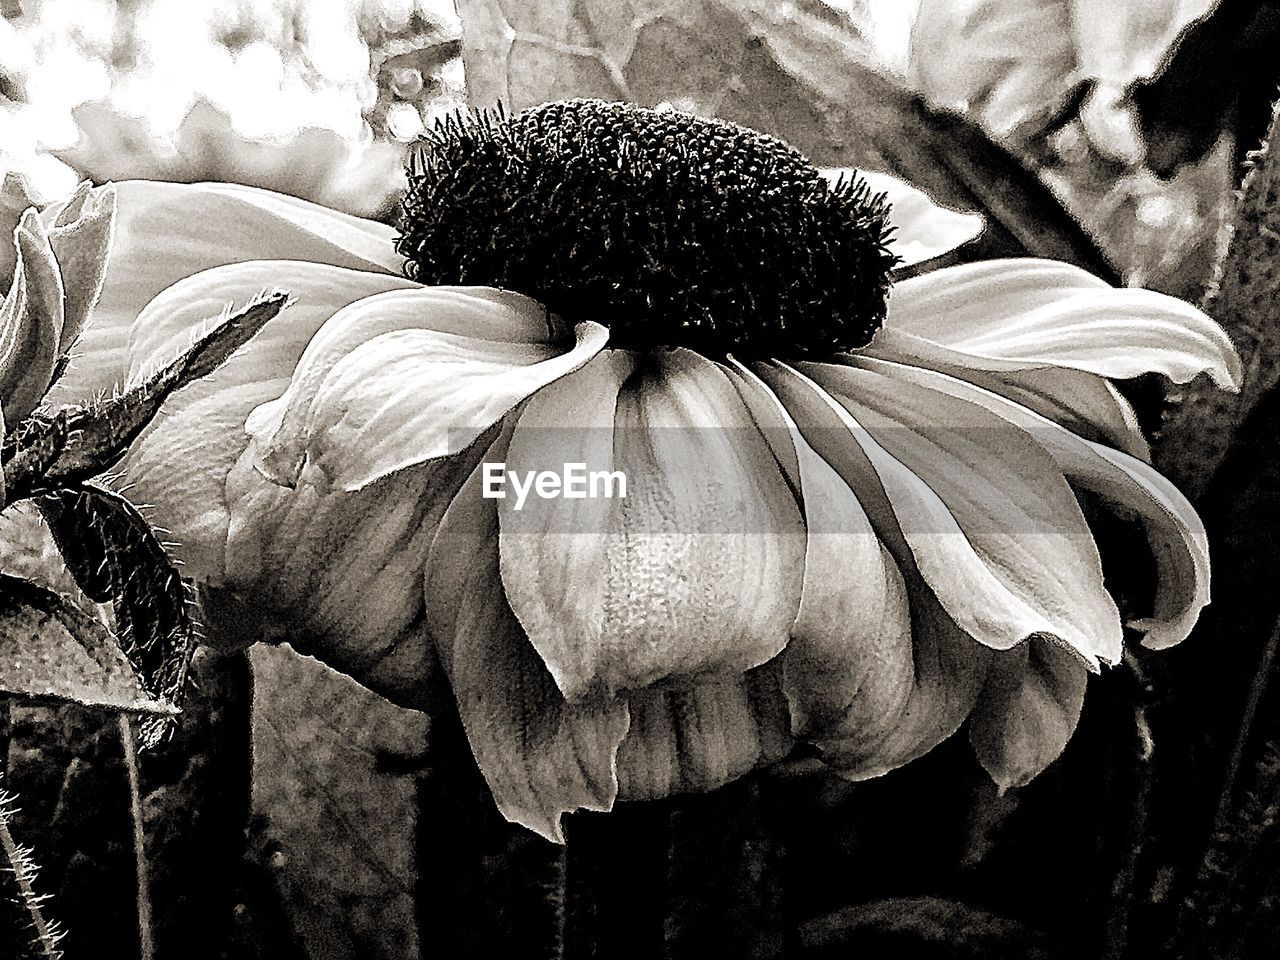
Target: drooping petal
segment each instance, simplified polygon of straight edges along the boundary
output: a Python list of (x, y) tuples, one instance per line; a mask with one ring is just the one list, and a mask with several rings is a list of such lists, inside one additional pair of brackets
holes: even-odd
[(795, 734), (823, 747), (828, 739), (860, 738), (873, 743), (897, 723), (907, 703), (914, 679), (910, 616), (905, 585), (896, 564), (879, 539), (848, 484), (811, 447), (774, 393), (749, 369), (733, 363), (729, 372), (794, 488), (799, 490), (807, 532), (804, 574), (800, 603), (787, 648), (779, 658)]
[(1075, 729), (1082, 710), (1088, 673), (1075, 656), (1046, 640), (1034, 640), (1020, 648), (999, 653), (993, 659), (990, 675), (969, 721), (969, 739), (979, 761), (1002, 791), (1027, 784), (1060, 756)]
[(1113, 663), (1120, 656), (1121, 630), (1116, 607), (1104, 588), (1097, 550), (1073, 495), (1048, 455), (1029, 437), (977, 406), (857, 371), (824, 364), (804, 364), (801, 371), (765, 364), (758, 370), (783, 401), (816, 451), (831, 463), (853, 489), (877, 531), (900, 564), (913, 562), (950, 617), (975, 639), (995, 649), (1007, 649), (1038, 635), (1055, 636), (1075, 650), (1094, 669), (1099, 658)]
[(191, 384), (174, 395), (133, 447), (122, 464), (133, 498), (153, 505), (149, 516), (167, 531), (188, 574), (201, 581), (208, 634), (222, 645), (283, 638), (402, 704), (420, 703), (423, 668), (431, 649), (420, 627), (423, 616), (421, 579), (435, 525), (471, 465), (453, 460), (408, 471), (356, 493), (333, 489), (316, 470), (305, 471), (293, 490), (271, 483), (254, 470), (244, 423), (251, 410), (283, 392), (302, 352), (316, 330), (346, 303), (389, 290), (417, 287), (403, 278), (299, 261), (256, 261), (215, 268), (179, 282), (151, 302), (137, 322), (126, 372), (135, 377), (171, 359), (230, 302), (244, 302), (266, 287), (280, 285), (296, 292), (297, 302), (208, 378)]
[(531, 497), (520, 506), (510, 493), (498, 505), (502, 537), (502, 574), (511, 606), (568, 700), (640, 689), (662, 681), (747, 670), (771, 659), (785, 646), (799, 601), (805, 537), (796, 503), (767, 444), (723, 370), (691, 351), (679, 349), (646, 357), (631, 371), (631, 362), (605, 358), (533, 396), (519, 415), (505, 465), (519, 477), (584, 461), (588, 470), (618, 471), (626, 480), (626, 495), (602, 501)]
[(179, 280), (151, 301), (132, 325), (128, 337), (128, 379), (133, 382), (168, 363), (189, 347), (193, 339), (217, 324), (230, 307), (245, 302), (264, 289), (276, 287), (288, 290), (294, 302), (209, 378), (187, 386), (177, 396), (217, 383), (216, 392), (250, 381), (285, 378), (287, 384), (305, 349), (335, 314), (358, 301), (388, 292), (420, 289), (419, 285), (402, 277), (304, 261), (259, 259), (212, 268)]
[(628, 697), (631, 724), (617, 754), (618, 798), (622, 800), (659, 799), (680, 793), (709, 791), (732, 781), (761, 766), (784, 758), (793, 745), (786, 699), (782, 691), (777, 660), (744, 674), (709, 677), (687, 688), (641, 690)]
[(1020, 369), (984, 369), (995, 363), (896, 329), (882, 329), (871, 346), (859, 354), (931, 369), (972, 382), (1015, 401), (1090, 439), (1100, 440), (1143, 460), (1150, 459), (1150, 448), (1132, 407), (1108, 379), (1080, 370), (1063, 367), (1034, 366)]
[(291, 290), (296, 302), (268, 325), (210, 377), (189, 384), (166, 401), (164, 411), (133, 444), (122, 466), (138, 497), (155, 506), (155, 521), (170, 530), (191, 577), (220, 584), (224, 579), (230, 505), (226, 488), (227, 477), (250, 443), (244, 424), (255, 408), (280, 396), (288, 387), (291, 374), (308, 342), (333, 314), (351, 302), (389, 290), (414, 287), (413, 282), (392, 276), (300, 261), (253, 261), (214, 268), (177, 282), (149, 303), (130, 330), (123, 331), (126, 379), (133, 383), (177, 357), (199, 334), (216, 323), (229, 304), (242, 305), (269, 287)]
[(46, 393), (58, 353), (63, 320), (64, 293), (60, 272), (46, 231), (34, 209), (29, 209), (23, 216), (15, 232), (17, 260), (13, 283), (0, 308), (0, 402), (10, 423), (16, 423), (33, 410)]
[(891, 206), (890, 218), (894, 231), (888, 246), (902, 259), (901, 266), (911, 266), (937, 257), (973, 239), (983, 231), (984, 219), (978, 214), (954, 211), (936, 204), (927, 193), (892, 175), (871, 171), (834, 168), (821, 170), (824, 176), (832, 185), (856, 175), (866, 181), (873, 193), (886, 195)]
[(954, 734), (970, 715), (981, 694), (994, 658), (1003, 655), (975, 642), (946, 613), (930, 589), (915, 574), (907, 574), (907, 589), (911, 598), (914, 677), (907, 703), (895, 723), (878, 728), (848, 728), (843, 738), (834, 738), (824, 745), (824, 762), (847, 779), (862, 780), (882, 775), (923, 756)]
[(73, 365), (51, 394), (57, 402), (81, 402), (97, 393), (108, 392), (123, 380), (126, 360), (121, 337), (149, 301), (177, 281), (211, 267), (258, 259), (287, 259), (323, 263), (364, 271), (399, 274), (400, 259), (394, 252), (394, 231), (386, 225), (344, 215), (320, 206), (267, 191), (230, 184), (183, 184), (148, 181), (127, 181), (116, 184), (118, 205), (110, 260), (100, 297), (77, 350), (85, 359)]
[(229, 510), (224, 585), (251, 606), (269, 637), (286, 638), (298, 648), (343, 671), (401, 703), (411, 703), (420, 675), (396, 673), (394, 664), (420, 662), (425, 637), (415, 628), (425, 614), (421, 583), (431, 543), (445, 509), (483, 451), (470, 450), (461, 455), (407, 469), (352, 493), (332, 486), (320, 472), (308, 465), (294, 488), (283, 488), (263, 478), (253, 467), (251, 452), (239, 459), (225, 482)]
[[(496, 503), (481, 496), (481, 471), (476, 469), (446, 512), (430, 553), (425, 579), (428, 629), (436, 641), (474, 757), (503, 815), (554, 841), (563, 842), (561, 815), (579, 809), (610, 810), (617, 794), (616, 755), (630, 722), (626, 702), (615, 700), (566, 702), (508, 606), (499, 572)], [(485, 455), (487, 461), (502, 461), (507, 440), (501, 437)]]
[(1157, 570), (1152, 616), (1128, 624), (1145, 634), (1144, 644), (1154, 648), (1166, 647), (1185, 639), (1209, 599), (1209, 550), (1205, 530), (1194, 508), (1170, 482), (1144, 462), (1103, 445), (1084, 440), (1034, 412), (969, 382), (929, 370), (867, 358), (853, 361), (891, 376), (983, 406), (1034, 438), (1073, 486), (1097, 495), (1119, 518), (1138, 521), (1144, 529)]
[(1067, 367), (1118, 380), (1158, 372), (1181, 384), (1206, 371), (1222, 388), (1237, 388), (1242, 372), (1239, 358), (1224, 330), (1195, 307), (1175, 298), (1148, 290), (1112, 287), (1075, 266), (1055, 261), (1024, 258), (985, 261), (946, 268), (901, 282), (893, 289), (884, 330), (914, 334), (964, 356), (966, 365), (989, 371), (1023, 370), (1038, 367)]
[(251, 409), (282, 392), (309, 338), (345, 302), (412, 284), (403, 279), (311, 263), (258, 261), (218, 268), (185, 280), (152, 302), (138, 325), (134, 364), (139, 371), (167, 357), (228, 297), (240, 299), (275, 283), (298, 291), (298, 301), (211, 376), (178, 392), (122, 464), (136, 496), (153, 504), (155, 521), (168, 528), (189, 573), (220, 590), (220, 610), (232, 610), (257, 637), (285, 638), (401, 702), (412, 702), (414, 677), (405, 673), (426, 654), (425, 639), (414, 625), (422, 619), (421, 575), (435, 527), (452, 494), (471, 470), (465, 457), (405, 471), (353, 494), (332, 486), (317, 468), (305, 468), (293, 489), (271, 483), (253, 468), (253, 451), (243, 425)]
[(1110, 662), (1118, 661), (1122, 637), (1116, 606), (1104, 585), (1100, 559), (1093, 536), (1062, 471), (1032, 438), (980, 405), (902, 382), (877, 370), (804, 363), (802, 368), (849, 410), (879, 445), (938, 495), (988, 568), (1051, 625), (1044, 632), (1077, 651), (1092, 666), (1095, 657)]
[(353, 491), (401, 468), (458, 452), (526, 397), (584, 364), (602, 349), (608, 337), (607, 328), (588, 321), (577, 326), (572, 347), (556, 342), (546, 309), (527, 297), (486, 288), (431, 287), (392, 292), (363, 300), (336, 314), (303, 353), (290, 386), (271, 416), (255, 417), (249, 427), (259, 445), (258, 469), (279, 484), (294, 481), (305, 459), (322, 467), (337, 485)]

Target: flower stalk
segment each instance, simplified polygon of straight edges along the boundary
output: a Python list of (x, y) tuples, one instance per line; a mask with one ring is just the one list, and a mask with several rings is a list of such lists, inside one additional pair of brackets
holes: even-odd
[[(47, 916), (43, 908), (48, 898), (37, 892), (36, 881), (37, 868), (30, 849), (17, 843), (11, 830), (16, 797), (0, 788), (0, 851), (4, 856), (4, 868), (12, 877), (20, 905), (26, 911), (31, 937), (31, 945), (44, 960), (60, 960), (63, 954), (57, 945), (64, 935), (56, 921)], [(7, 711), (7, 705), (0, 702), (0, 709)]]

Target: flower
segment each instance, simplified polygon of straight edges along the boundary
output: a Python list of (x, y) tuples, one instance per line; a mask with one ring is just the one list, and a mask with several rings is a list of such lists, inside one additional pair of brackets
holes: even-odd
[[(477, 762), (505, 816), (556, 839), (563, 812), (717, 786), (807, 744), (845, 777), (873, 777), (922, 755), (965, 725), (978, 758), (1002, 788), (1027, 782), (1061, 753), (1080, 712), (1088, 673), (1120, 658), (1125, 624), (1155, 648), (1183, 640), (1209, 597), (1205, 532), (1190, 505), (1152, 468), (1132, 411), (1110, 381), (1155, 371), (1181, 383), (1203, 372), (1233, 388), (1240, 363), (1223, 332), (1196, 308), (1151, 291), (1113, 288), (1068, 264), (1021, 258), (945, 267), (896, 283), (883, 310), (891, 253), (925, 259), (972, 235), (979, 225), (886, 178), (823, 177), (800, 156), (771, 137), (683, 115), (581, 101), (440, 127), (416, 169), (400, 244), (413, 263), (404, 277), (393, 230), (258, 189), (125, 182), (110, 274), (66, 395), (102, 390), (166, 360), (228, 302), (280, 285), (298, 301), (210, 379), (178, 393), (125, 461), (131, 483), (180, 542), (214, 633), (227, 643), (282, 637), (403, 703), (424, 703), (432, 658), (442, 663)], [(486, 497), (486, 462), (521, 474), (563, 461), (622, 470), (631, 485), (624, 499)], [(1087, 517), (1108, 517), (1152, 559), (1119, 610), (1097, 545)]]
[[(10, 173), (0, 184), (0, 272), (9, 286), (0, 310), (0, 440), (4, 437), (5, 425), (16, 425), (37, 407), (64, 365), (66, 353), (84, 327), (101, 291), (115, 211), (115, 194), (112, 185), (94, 189), (89, 182), (82, 183), (68, 200), (40, 212), (27, 184), (22, 176)], [(0, 476), (0, 496), (5, 490)]]

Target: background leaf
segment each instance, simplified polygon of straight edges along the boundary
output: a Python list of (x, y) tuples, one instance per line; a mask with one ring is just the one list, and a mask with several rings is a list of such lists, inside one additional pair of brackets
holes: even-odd
[(882, 957), (901, 956), (955, 960), (1001, 960), (1052, 960), (1065, 956), (1045, 938), (1021, 923), (962, 902), (929, 897), (885, 899), (855, 906), (812, 920), (801, 929), (802, 957), (813, 960), (860, 956)]
[(177, 712), (170, 706), (158, 701), (143, 688), (129, 661), (122, 654), (104, 625), (59, 595), (21, 578), (0, 574), (0, 695), (16, 696), (37, 701), (59, 701), (167, 717)]
[(1184, 28), (1213, 7), (1217, 0), (1150, 0), (1144, 3), (1113, 3), (1108, 0), (983, 0), (963, 4), (948, 0), (923, 0), (913, 27), (909, 71), (912, 83), (931, 104), (964, 109), (996, 136), (1022, 142), (1032, 140), (1078, 115), (1095, 151), (1110, 161), (1139, 164), (1145, 152), (1135, 110), (1127, 95), (1134, 82), (1152, 77)]
[[(274, 883), (305, 956), (330, 960), (396, 960), (418, 956), (413, 896), (418, 865), (414, 863), (414, 776), (425, 743), (426, 721), (424, 714), (396, 707), (342, 675), (285, 647), (256, 647), (251, 651), (255, 674), (252, 839)], [(434, 864), (424, 861), (420, 869), (431, 871)]]
[(984, 212), (989, 230), (967, 250), (967, 258), (1024, 253), (1069, 260), (1113, 281), (1119, 275), (1094, 242), (1048, 190), (1021, 162), (964, 118), (931, 110), (895, 80), (876, 72), (867, 41), (851, 18), (819, 0), (781, 4), (760, 0), (554, 0), (529, 5), (510, 0), (459, 0), (469, 103), (478, 108), (503, 102), (513, 111), (551, 99), (595, 97), (653, 105), (665, 101), (692, 112), (732, 120), (786, 139), (821, 166), (870, 168), (907, 178), (948, 208)]

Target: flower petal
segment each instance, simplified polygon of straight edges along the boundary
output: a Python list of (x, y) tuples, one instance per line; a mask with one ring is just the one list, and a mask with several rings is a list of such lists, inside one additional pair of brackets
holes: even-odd
[(394, 231), (385, 225), (344, 215), (314, 204), (259, 189), (230, 184), (183, 184), (148, 181), (127, 181), (116, 184), (118, 204), (111, 254), (101, 295), (78, 347), (83, 360), (74, 364), (52, 393), (57, 402), (82, 402), (123, 382), (125, 364), (120, 331), (130, 329), (144, 306), (160, 292), (181, 279), (211, 267), (258, 259), (301, 260), (381, 273), (399, 274), (400, 259), (394, 252)]
[(1056, 637), (1076, 650), (1088, 665), (1118, 660), (1122, 638), (1118, 614), (1103, 585), (1096, 547), (1069, 487), (1056, 467), (1030, 437), (975, 405), (857, 369), (805, 363), (799, 370), (762, 366), (762, 375), (795, 417), (807, 439), (850, 485), (898, 562), (912, 561), (952, 619), (974, 638), (995, 649), (1007, 649), (1038, 635)]
[(152, 515), (177, 543), (175, 554), (187, 562), (186, 572), (202, 582), (205, 622), (218, 643), (283, 638), (404, 705), (421, 702), (423, 669), (432, 648), (421, 628), (424, 611), (420, 580), (435, 527), (452, 494), (473, 466), (460, 457), (400, 474), (356, 493), (335, 490), (315, 471), (305, 471), (294, 490), (272, 484), (254, 470), (243, 423), (254, 407), (283, 393), (300, 355), (318, 328), (346, 303), (391, 289), (417, 287), (403, 278), (299, 261), (254, 261), (215, 268), (178, 282), (147, 305), (133, 332), (131, 368), (134, 376), (171, 359), (230, 301), (244, 301), (268, 286), (281, 285), (297, 292), (297, 302), (212, 375), (176, 393), (122, 461), (136, 497), (154, 505)]
[(1026, 369), (986, 370), (995, 363), (899, 330), (882, 328), (873, 343), (858, 355), (926, 367), (976, 384), (1026, 406), (1083, 436), (1105, 442), (1143, 460), (1150, 460), (1150, 448), (1132, 407), (1107, 378), (1068, 367), (1034, 367)]
[(576, 344), (567, 350), (551, 340), (545, 308), (526, 297), (485, 288), (434, 287), (392, 292), (363, 300), (336, 314), (303, 354), (288, 392), (279, 400), (279, 420), (263, 418), (250, 424), (259, 448), (258, 468), (270, 479), (286, 485), (295, 480), (306, 458), (320, 466), (336, 484), (352, 491), (402, 468), (459, 451), (526, 397), (584, 364), (602, 349), (608, 337), (607, 328), (588, 321), (576, 326)]
[(619, 471), (626, 479), (626, 495), (604, 501), (530, 498), (521, 505), (510, 495), (499, 501), (503, 579), (512, 608), (568, 700), (639, 689), (662, 681), (750, 669), (774, 657), (785, 645), (798, 606), (805, 537), (795, 501), (770, 451), (728, 378), (715, 364), (690, 351), (679, 349), (645, 357), (643, 363), (606, 357), (534, 395), (519, 414), (506, 463), (519, 477), (547, 469), (559, 474), (567, 463), (586, 463), (588, 470)]
[(910, 617), (903, 577), (846, 482), (807, 443), (779, 400), (754, 373), (735, 363), (729, 373), (773, 449), (792, 486), (800, 492), (807, 534), (803, 584), (799, 607), (787, 648), (779, 658), (795, 734), (823, 746), (825, 739), (859, 737), (874, 743), (899, 720), (914, 682)]
[[(629, 725), (629, 710), (623, 701), (566, 702), (512, 613), (499, 578), (496, 503), (481, 496), (481, 473), (477, 468), (446, 512), (430, 553), (425, 579), (428, 628), (436, 641), (474, 757), (503, 815), (556, 842), (563, 842), (561, 815), (579, 809), (610, 810), (617, 794), (616, 754)], [(485, 455), (490, 460), (504, 459), (506, 440), (501, 437)]]
[(379, 683), (378, 691), (400, 703), (413, 702), (423, 676), (394, 672), (392, 664), (421, 662), (426, 637), (416, 629), (425, 614), (421, 584), (432, 540), (449, 501), (469, 475), (482, 451), (470, 450), (463, 455), (401, 471), (353, 493), (331, 486), (320, 472), (308, 466), (293, 489), (273, 484), (257, 473), (248, 454), (235, 464), (225, 482), (229, 508), (224, 585), (236, 592), (257, 617), (269, 636), (288, 639), (297, 647), (367, 684)]
[(7, 171), (0, 183), (0, 290), (9, 290), (17, 261), (17, 253), (13, 237), (14, 231), (23, 213), (29, 208), (40, 206), (25, 175), (15, 171)]
[(1224, 389), (1237, 389), (1242, 375), (1241, 362), (1225, 332), (1205, 314), (1181, 300), (1148, 290), (1112, 287), (1075, 266), (1055, 261), (1026, 258), (984, 261), (946, 268), (904, 281), (893, 288), (885, 330), (913, 334), (965, 355), (970, 367), (998, 371), (1065, 366), (1110, 378), (1130, 378), (1154, 371), (1182, 384), (1205, 371)]
[(64, 318), (62, 278), (47, 233), (34, 209), (27, 209), (14, 233), (17, 257), (13, 284), (0, 308), (0, 400), (9, 423), (17, 423), (37, 406), (46, 393), (58, 354)]
[(227, 477), (250, 443), (244, 423), (256, 407), (281, 396), (307, 343), (335, 311), (365, 296), (415, 285), (403, 278), (299, 261), (253, 261), (214, 268), (181, 280), (150, 302), (131, 329), (117, 333), (126, 344), (125, 379), (134, 382), (174, 359), (232, 303), (245, 303), (267, 288), (278, 286), (294, 292), (295, 302), (209, 377), (189, 384), (166, 401), (163, 415), (155, 419), (132, 446), (122, 465), (139, 497), (155, 506), (155, 521), (171, 531), (191, 577), (216, 583), (224, 581), (230, 505), (226, 488)]
[(977, 758), (1001, 790), (1025, 785), (1060, 756), (1075, 729), (1081, 713), (1087, 682), (1087, 670), (1065, 650), (1047, 641), (1035, 640), (1023, 647), (995, 655), (991, 672), (969, 722), (969, 738)]
[(937, 257), (977, 237), (984, 229), (984, 219), (980, 214), (958, 212), (938, 205), (927, 193), (892, 175), (872, 171), (835, 168), (821, 170), (824, 177), (833, 185), (856, 174), (865, 180), (873, 193), (886, 195), (891, 206), (889, 219), (895, 231), (889, 241), (890, 249), (901, 258), (901, 266), (911, 266)]
[(1181, 641), (1188, 635), (1209, 598), (1209, 550), (1205, 530), (1195, 510), (1176, 487), (1147, 464), (1124, 453), (1078, 437), (1036, 413), (976, 385), (929, 370), (865, 358), (856, 362), (885, 371), (894, 376), (986, 407), (1007, 422), (1027, 432), (1045, 450), (1073, 486), (1097, 495), (1119, 518), (1141, 522), (1156, 565), (1156, 582), (1152, 616), (1129, 624), (1131, 628), (1145, 633), (1144, 644), (1159, 649)]
[(60, 210), (48, 231), (51, 247), (58, 262), (65, 291), (65, 317), (59, 340), (59, 355), (65, 354), (79, 336), (98, 300), (104, 283), (116, 212), (116, 190), (112, 183), (95, 190), (87, 180), (79, 186), (66, 206)]
[(955, 733), (970, 715), (982, 692), (993, 659), (1001, 655), (973, 641), (944, 610), (930, 589), (915, 575), (908, 575), (907, 589), (912, 601), (914, 680), (907, 703), (896, 723), (881, 729), (878, 739), (868, 738), (862, 730), (851, 727), (843, 740), (833, 739), (824, 745), (823, 760), (843, 777), (855, 781), (880, 776), (925, 755)]
[(232, 305), (246, 302), (265, 289), (275, 287), (288, 290), (295, 302), (207, 379), (186, 386), (174, 399), (195, 390), (203, 394), (224, 391), (228, 385), (285, 378), (281, 388), (287, 387), (304, 351), (333, 315), (358, 301), (387, 292), (420, 289), (420, 285), (401, 277), (303, 261), (260, 259), (211, 268), (180, 280), (157, 295), (133, 323), (128, 335), (128, 380), (134, 383), (173, 360), (191, 345), (192, 340), (216, 324)]
[(680, 793), (709, 791), (732, 781), (757, 768), (784, 758), (791, 748), (790, 720), (775, 661), (745, 674), (709, 677), (685, 689), (649, 689), (636, 692), (628, 699), (631, 724), (617, 754), (618, 798), (622, 800), (660, 799)]

